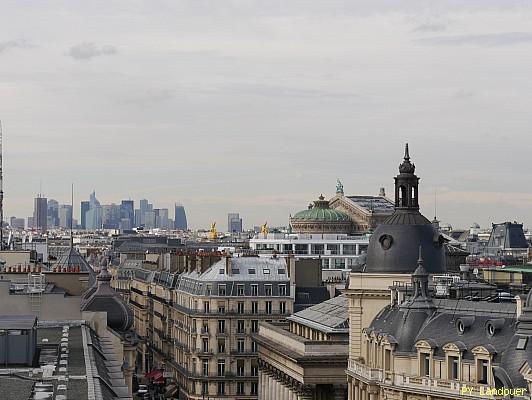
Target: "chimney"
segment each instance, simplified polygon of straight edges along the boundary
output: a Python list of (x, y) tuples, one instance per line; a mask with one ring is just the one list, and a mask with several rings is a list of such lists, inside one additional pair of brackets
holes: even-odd
[(383, 187), (381, 187), (379, 192), (379, 196), (381, 197), (385, 197), (386, 196), (385, 192), (385, 188)]
[(519, 294), (514, 297), (516, 300), (516, 319), (519, 318), (523, 311), (523, 309), (526, 299), (526, 295), (523, 295)]
[(231, 255), (228, 253), (226, 253), (225, 258), (226, 264), (225, 269), (226, 275), (231, 275), (232, 273), (232, 264)]

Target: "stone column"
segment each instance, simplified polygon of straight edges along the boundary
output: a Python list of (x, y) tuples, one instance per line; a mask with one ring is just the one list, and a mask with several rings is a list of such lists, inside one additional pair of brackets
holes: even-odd
[(258, 398), (261, 399), (265, 399), (265, 386), (266, 388), (265, 376), (264, 372), (261, 370), (259, 370), (259, 384), (260, 382), (259, 389), (259, 393)]
[(286, 400), (290, 400), (291, 398), (290, 392), (290, 388), (288, 386), (284, 386), (284, 397), (282, 397)]
[(360, 246), (361, 245), (357, 244), (355, 246), (355, 251), (356, 255), (359, 255), (360, 253)]
[(263, 400), (269, 400), (270, 398), (270, 378), (267, 372), (265, 372), (263, 373), (264, 379), (264, 386), (263, 397), (260, 398)]

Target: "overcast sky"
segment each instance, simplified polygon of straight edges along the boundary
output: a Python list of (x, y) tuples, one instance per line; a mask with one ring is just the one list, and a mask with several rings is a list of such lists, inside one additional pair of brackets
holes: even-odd
[(0, 20), (0, 116), (4, 130), (5, 217), (31, 215), (34, 197), (41, 183), (45, 196), (69, 203), (71, 182), (75, 183), (76, 217), (79, 213), (79, 204), (94, 188), (102, 204), (146, 197), (160, 207), (172, 208), (174, 200), (184, 203), (191, 227), (205, 227), (214, 220), (225, 228), (228, 212), (241, 212), (246, 228), (268, 221), (270, 225), (286, 224), (289, 214), (302, 209), (320, 194), (333, 196), (337, 176), (343, 181), (346, 194), (376, 194), (382, 185), (390, 195), (406, 140), (419, 176), (422, 211), (431, 219), (434, 212), (434, 191), (437, 195), (438, 218), (457, 227), (516, 219), (532, 227), (532, 158), (532, 3), (528, 1), (432, 1), (273, 0), (251, 1), (40, 1), (1, 0)]

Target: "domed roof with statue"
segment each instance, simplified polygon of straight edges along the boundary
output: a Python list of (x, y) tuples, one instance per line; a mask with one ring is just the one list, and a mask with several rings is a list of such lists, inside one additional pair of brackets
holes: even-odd
[(297, 212), (289, 221), (294, 231), (300, 233), (349, 233), (352, 222), (349, 216), (344, 212), (336, 209), (330, 208), (329, 201), (325, 200), (322, 194), (319, 198), (309, 205), (308, 209)]

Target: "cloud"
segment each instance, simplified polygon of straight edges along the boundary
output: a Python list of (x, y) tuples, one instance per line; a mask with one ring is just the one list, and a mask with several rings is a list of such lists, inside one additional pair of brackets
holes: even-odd
[(418, 39), (416, 41), (417, 43), (425, 45), (446, 46), (478, 46), (491, 47), (508, 46), (523, 43), (528, 43), (532, 42), (532, 33), (524, 32), (503, 32), (503, 33), (469, 35), (444, 36), (440, 36)]
[(68, 55), (77, 60), (89, 60), (95, 57), (113, 55), (117, 53), (116, 47), (110, 45), (98, 46), (93, 43), (87, 42), (83, 42), (69, 48)]
[(18, 40), (12, 40), (8, 41), (0, 42), (0, 53), (4, 52), (14, 48), (30, 48), (35, 47), (29, 43), (25, 40), (20, 39)]

